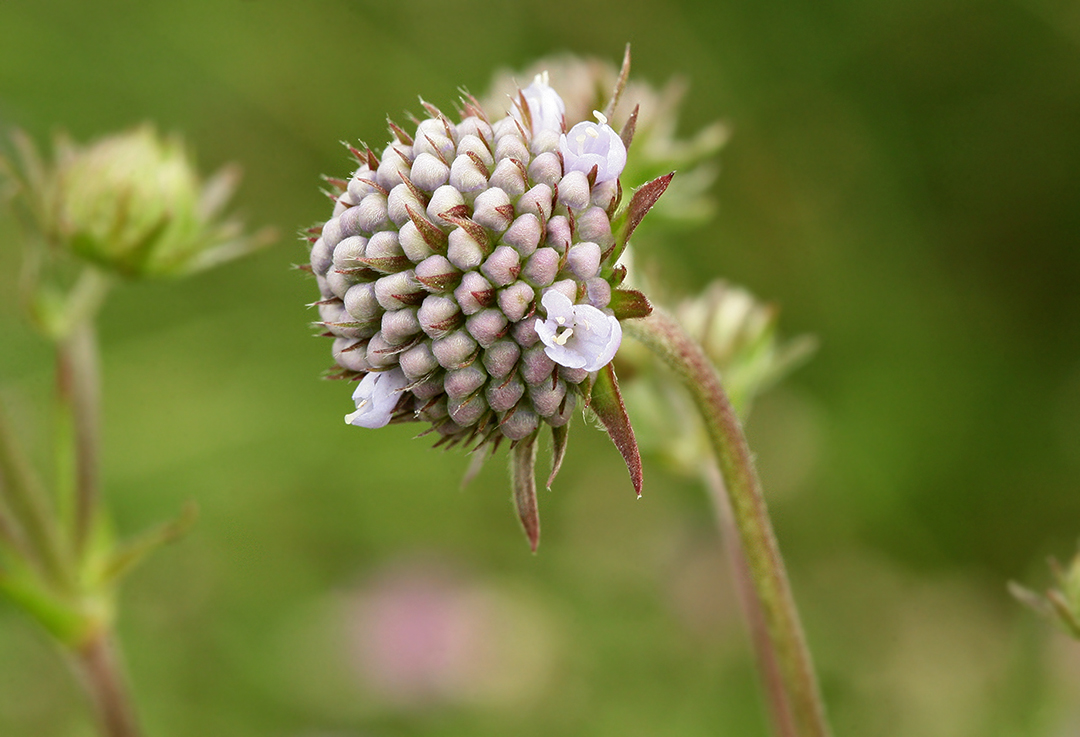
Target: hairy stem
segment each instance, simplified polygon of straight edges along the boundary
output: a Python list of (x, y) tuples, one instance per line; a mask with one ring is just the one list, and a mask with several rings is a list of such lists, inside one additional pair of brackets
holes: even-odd
[(673, 370), (689, 391), (703, 418), (715, 456), (726, 486), (736, 527), (763, 612), (767, 631), (778, 661), (783, 684), (787, 693), (800, 737), (828, 737), (830, 731), (812, 662), (752, 456), (737, 416), (713, 366), (702, 350), (667, 313), (657, 308), (648, 318), (624, 322), (626, 331), (638, 339)]
[(744, 614), (750, 637), (760, 668), (760, 675), (767, 699), (775, 733), (779, 737), (797, 737), (794, 717), (789, 700), (785, 691), (777, 655), (769, 636), (761, 603), (758, 598), (745, 556), (740, 545), (723, 478), (717, 465), (711, 459), (705, 465), (702, 475), (712, 500), (722, 538), (732, 569), (737, 595)]
[(93, 703), (94, 711), (103, 737), (138, 737), (141, 733), (124, 676), (119, 654), (111, 634), (105, 631), (99, 631), (82, 646), (73, 652), (74, 664)]

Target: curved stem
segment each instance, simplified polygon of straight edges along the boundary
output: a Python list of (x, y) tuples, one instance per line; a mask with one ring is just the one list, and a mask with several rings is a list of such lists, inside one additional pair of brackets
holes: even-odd
[(735, 522), (757, 594), (762, 606), (767, 631), (779, 662), (781, 675), (801, 737), (828, 737), (830, 732), (812, 662), (752, 456), (736, 414), (709, 359), (673, 318), (656, 308), (648, 318), (624, 321), (624, 328), (647, 347), (673, 370), (690, 392), (701, 414), (726, 486)]
[(750, 639), (760, 667), (760, 675), (770, 709), (770, 714), (777, 737), (798, 737), (790, 702), (785, 691), (777, 655), (769, 636), (761, 603), (758, 598), (745, 556), (740, 545), (723, 478), (715, 462), (710, 459), (705, 465), (702, 474), (713, 503), (722, 540), (731, 564), (736, 591), (748, 627)]

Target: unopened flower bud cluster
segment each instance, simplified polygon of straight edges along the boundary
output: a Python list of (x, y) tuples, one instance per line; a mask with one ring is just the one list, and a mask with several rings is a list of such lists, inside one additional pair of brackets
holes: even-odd
[(586, 378), (611, 360), (621, 341), (621, 329), (610, 309), (615, 241), (610, 221), (621, 195), (618, 179), (627, 159), (624, 143), (602, 117), (566, 128), (562, 99), (540, 76), (517, 95), (507, 116), (492, 123), (475, 101), (466, 102), (462, 119), (455, 124), (435, 108), (408, 133), (392, 124), (395, 139), (379, 153), (357, 152), (362, 165), (341, 188), (332, 218), (323, 225), (311, 249), (311, 265), (321, 292), (319, 325), (333, 338), (333, 357), (344, 376), (360, 379), (353, 396), (357, 408), (345, 421), (371, 429), (396, 421), (426, 421), (449, 442), (528, 438), (544, 424), (558, 427), (569, 421)]

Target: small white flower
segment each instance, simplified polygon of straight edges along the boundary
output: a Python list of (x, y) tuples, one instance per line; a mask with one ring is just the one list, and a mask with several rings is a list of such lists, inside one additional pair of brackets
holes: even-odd
[(627, 153), (621, 137), (608, 125), (606, 117), (598, 111), (593, 111), (599, 123), (584, 122), (578, 123), (560, 138), (560, 150), (563, 156), (565, 172), (580, 171), (588, 174), (596, 165), (597, 171), (596, 182), (614, 181), (618, 178), (626, 164)]
[(400, 398), (402, 390), (410, 383), (401, 369), (396, 366), (389, 371), (368, 373), (359, 383), (352, 396), (357, 410), (345, 416), (345, 423), (372, 429), (382, 428), (389, 423)]
[[(544, 131), (550, 131), (556, 134), (562, 134), (565, 109), (565, 104), (557, 92), (549, 86), (547, 71), (537, 75), (531, 85), (523, 90), (522, 93), (528, 106), (532, 124), (531, 132), (535, 136)], [(515, 106), (511, 113), (513, 117), (524, 125), (523, 113)]]
[(543, 295), (542, 304), (547, 313), (547, 319), (536, 318), (535, 330), (545, 346), (545, 352), (555, 363), (569, 368), (583, 369), (589, 372), (597, 371), (612, 360), (621, 342), (621, 327), (617, 319), (590, 305), (584, 304), (575, 305), (565, 295), (551, 288)]

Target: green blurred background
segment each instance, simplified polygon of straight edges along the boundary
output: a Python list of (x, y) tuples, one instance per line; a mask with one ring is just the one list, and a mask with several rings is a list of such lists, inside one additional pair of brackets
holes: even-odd
[[(129, 534), (173, 515), (191, 498), (203, 511), (194, 532), (144, 565), (123, 588), (120, 630), (147, 734), (323, 737), (417, 735), (766, 735), (761, 699), (720, 546), (702, 490), (648, 459), (645, 498), (635, 502), (617, 454), (603, 435), (579, 423), (557, 487), (541, 499), (544, 541), (532, 557), (513, 513), (501, 458), (459, 491), (467, 459), (411, 439), (415, 426), (370, 432), (344, 426), (349, 387), (317, 379), (329, 362), (329, 343), (309, 337), (314, 284), (288, 267), (306, 258), (291, 234), (329, 215), (318, 175), (349, 173), (341, 140), (384, 141), (385, 115), (418, 108), (417, 94), (449, 109), (460, 85), (482, 93), (494, 72), (561, 50), (618, 60), (630, 40), (636, 77), (660, 84), (676, 74), (690, 82), (681, 128), (685, 135), (720, 117), (733, 128), (715, 193), (720, 207), (709, 225), (640, 246), (637, 258), (657, 264), (674, 293), (695, 291), (720, 274), (781, 305), (786, 332), (814, 332), (821, 344), (814, 360), (757, 404), (749, 427), (838, 735), (1063, 736), (1080, 734), (1080, 649), (1008, 597), (1007, 580), (1046, 585), (1045, 556), (1070, 557), (1080, 534), (1080, 7), (1060, 0), (832, 0), (819, 3), (553, 0), (543, 3), (196, 0), (185, 2), (0, 2), (0, 129), (23, 128), (42, 144), (60, 128), (82, 141), (147, 120), (187, 136), (205, 172), (235, 159), (246, 169), (238, 201), (250, 224), (278, 226), (281, 243), (257, 256), (190, 280), (123, 287), (106, 306), (101, 330), (105, 375), (105, 486), (119, 531)], [(20, 613), (0, 601), (0, 736), (91, 735), (81, 695), (50, 644)], [(49, 430), (50, 353), (16, 313), (17, 232), (6, 216), (0, 226), (0, 394), (42, 456)], [(420, 653), (393, 650), (412, 625), (430, 639)]]

